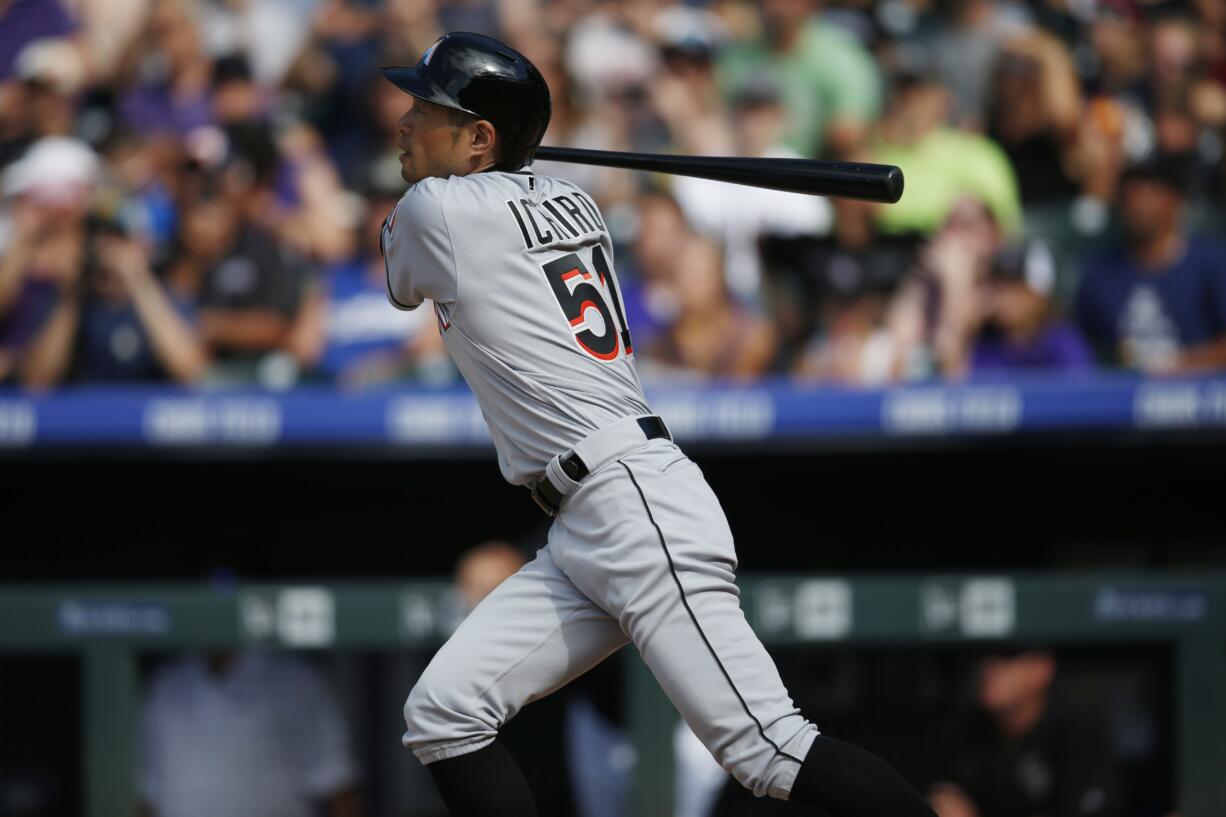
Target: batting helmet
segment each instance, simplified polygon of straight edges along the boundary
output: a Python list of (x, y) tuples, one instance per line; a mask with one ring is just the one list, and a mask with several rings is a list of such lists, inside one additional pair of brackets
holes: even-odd
[(530, 162), (547, 128), (551, 114), (551, 101), (548, 86), (537, 68), (523, 55), (496, 39), (475, 33), (455, 32), (444, 35), (427, 50), (414, 68), (386, 67), (381, 70), (387, 79), (414, 97), (474, 115), (493, 124), (502, 146), (500, 168), (514, 170)]

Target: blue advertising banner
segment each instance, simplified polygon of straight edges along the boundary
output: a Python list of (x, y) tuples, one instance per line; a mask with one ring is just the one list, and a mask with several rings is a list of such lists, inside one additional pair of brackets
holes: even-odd
[[(909, 386), (869, 390), (807, 385), (785, 380), (760, 381), (750, 385), (661, 386), (647, 390), (652, 403), (680, 441), (709, 443), (931, 438), (1045, 433), (1191, 431), (1226, 428), (1226, 378), (1162, 380), (1104, 376), (1090, 379), (1038, 379)], [(310, 446), (363, 446), (485, 448), (490, 439), (479, 407), (465, 389), (437, 390), (416, 387), (343, 393), (327, 389), (300, 389), (286, 392), (220, 391), (80, 387), (42, 395), (0, 390), (0, 449), (109, 446), (159, 448), (217, 446), (248, 448)]]

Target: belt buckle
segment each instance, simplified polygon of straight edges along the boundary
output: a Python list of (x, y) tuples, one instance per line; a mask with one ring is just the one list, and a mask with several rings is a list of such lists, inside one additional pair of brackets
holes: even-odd
[(539, 490), (541, 482), (537, 482), (532, 485), (530, 493), (532, 500), (551, 518), (556, 516), (558, 511), (557, 507), (551, 505), (541, 494)]

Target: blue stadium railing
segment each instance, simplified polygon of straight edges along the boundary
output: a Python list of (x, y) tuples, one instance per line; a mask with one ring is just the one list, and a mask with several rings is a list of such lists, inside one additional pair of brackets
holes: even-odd
[[(659, 386), (648, 390), (653, 404), (681, 442), (708, 444), (827, 442), (863, 439), (903, 440), (949, 437), (999, 437), (1033, 434), (1205, 432), (1226, 429), (1226, 375), (1161, 379), (1103, 374), (1090, 377), (1033, 377), (874, 389), (853, 389), (769, 379), (742, 385)], [(351, 393), (316, 387), (277, 392), (247, 390), (191, 391), (170, 388), (81, 386), (38, 395), (0, 389), (0, 453), (86, 447), (184, 448), (377, 447), (410, 455), (419, 451), (478, 451), (489, 448), (489, 436), (477, 405), (466, 389), (384, 388)]]

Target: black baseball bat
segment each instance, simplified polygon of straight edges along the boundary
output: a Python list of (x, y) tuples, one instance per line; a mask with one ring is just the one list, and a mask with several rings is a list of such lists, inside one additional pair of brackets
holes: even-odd
[(904, 185), (903, 172), (896, 165), (781, 158), (762, 158), (683, 156), (547, 147), (539, 147), (535, 155), (537, 159), (622, 168), (688, 176), (804, 194), (844, 197), (888, 203), (898, 202), (902, 194)]

